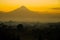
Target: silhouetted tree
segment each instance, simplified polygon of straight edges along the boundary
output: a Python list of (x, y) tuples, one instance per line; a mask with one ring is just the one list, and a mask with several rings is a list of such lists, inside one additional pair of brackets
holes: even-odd
[(23, 31), (23, 25), (22, 24), (18, 24), (17, 26), (17, 30), (21, 32)]
[(17, 40), (21, 40), (20, 35), (21, 37), (21, 33), (23, 30), (23, 25), (22, 24), (18, 24), (17, 27)]

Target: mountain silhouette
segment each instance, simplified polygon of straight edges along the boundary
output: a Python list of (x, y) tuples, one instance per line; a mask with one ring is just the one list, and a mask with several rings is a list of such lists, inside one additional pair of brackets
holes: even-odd
[(30, 10), (23, 6), (13, 11), (10, 12), (19, 12), (17, 13), (22, 12), (30, 11)]
[(0, 21), (10, 21), (8, 20), (16, 21), (29, 22), (38, 22), (36, 21), (43, 22), (51, 22), (60, 21), (60, 15), (59, 17), (60, 13), (59, 15), (54, 14), (56, 15), (52, 14), (44, 14), (40, 12), (35, 12), (30, 10), (23, 6), (13, 11), (7, 13), (3, 12), (0, 12)]

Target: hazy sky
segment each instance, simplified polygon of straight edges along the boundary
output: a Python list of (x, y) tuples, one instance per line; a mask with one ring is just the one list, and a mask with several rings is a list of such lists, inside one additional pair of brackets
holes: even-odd
[[(60, 0), (0, 0), (0, 11), (4, 11), (7, 12), (12, 11), (22, 6), (24, 6), (28, 8), (29, 10), (41, 12), (56, 12), (60, 13)], [(54, 9), (55, 8), (57, 9)]]

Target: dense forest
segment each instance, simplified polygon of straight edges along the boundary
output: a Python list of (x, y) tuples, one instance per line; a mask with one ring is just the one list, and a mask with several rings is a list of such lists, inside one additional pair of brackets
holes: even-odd
[(0, 40), (60, 40), (60, 22), (54, 23), (34, 23), (36, 24), (32, 23), (28, 24), (29, 23), (26, 24), (22, 23), (16, 24), (18, 25), (14, 25), (12, 24), (11, 26), (11, 23), (8, 25), (3, 22), (1, 22), (0, 25)]

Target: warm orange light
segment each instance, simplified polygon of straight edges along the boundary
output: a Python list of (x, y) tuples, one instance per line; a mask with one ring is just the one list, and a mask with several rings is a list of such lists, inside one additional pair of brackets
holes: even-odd
[(7, 12), (12, 11), (22, 6), (22, 5), (33, 11), (44, 12), (60, 12), (60, 10), (55, 10), (51, 8), (58, 8), (59, 7), (60, 9), (60, 1), (58, 0), (0, 0), (0, 11), (3, 11)]

